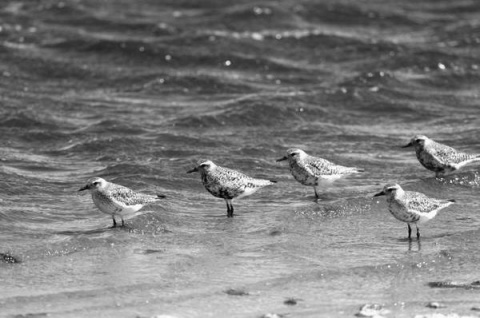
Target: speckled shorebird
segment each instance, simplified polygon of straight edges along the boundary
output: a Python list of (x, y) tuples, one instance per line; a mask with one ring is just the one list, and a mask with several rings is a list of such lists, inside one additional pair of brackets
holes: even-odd
[(413, 146), (415, 149), (416, 155), (420, 163), (427, 169), (435, 172), (436, 177), (442, 177), (472, 162), (480, 161), (480, 154), (469, 154), (458, 151), (446, 145), (437, 142), (423, 135), (415, 135), (408, 144), (401, 148), (405, 148)]
[(383, 195), (387, 195), (387, 201), (389, 210), (394, 217), (399, 220), (408, 224), (408, 238), (411, 239), (411, 223), (415, 224), (417, 231), (417, 238), (420, 239), (420, 232), (417, 224), (421, 224), (433, 219), (440, 210), (447, 207), (455, 202), (455, 200), (442, 200), (428, 197), (422, 193), (409, 191), (405, 191), (397, 184), (388, 184), (384, 186), (383, 191), (374, 195), (375, 197)]
[(317, 200), (319, 197), (319, 191), (321, 186), (325, 186), (342, 177), (349, 174), (362, 172), (363, 169), (352, 167), (347, 167), (335, 164), (327, 160), (309, 155), (300, 149), (287, 149), (287, 155), (277, 160), (277, 162), (281, 161), (288, 160), (291, 172), (294, 178), (300, 183), (307, 186), (313, 186)]
[(235, 170), (230, 169), (219, 166), (209, 160), (199, 160), (196, 167), (191, 170), (187, 171), (187, 173), (200, 172), (203, 185), (205, 186), (206, 190), (216, 197), (222, 198), (226, 201), (227, 209), (227, 217), (233, 217), (234, 211), (232, 200), (235, 198), (245, 197), (254, 193), (264, 187), (276, 183), (276, 181), (261, 179), (255, 179)]
[(90, 190), (92, 197), (94, 203), (100, 211), (112, 216), (113, 222), (113, 229), (117, 225), (115, 217), (119, 216), (122, 222), (122, 226), (124, 226), (124, 217), (130, 215), (131, 215), (141, 209), (144, 205), (155, 202), (166, 197), (163, 195), (150, 195), (138, 193), (126, 187), (110, 182), (98, 177), (95, 177), (88, 180), (87, 184), (78, 191)]

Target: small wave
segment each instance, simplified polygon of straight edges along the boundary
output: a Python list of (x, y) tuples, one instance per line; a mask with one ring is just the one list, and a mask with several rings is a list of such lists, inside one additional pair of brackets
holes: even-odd
[(245, 30), (271, 28), (283, 28), (281, 29), (292, 27), (296, 22), (294, 13), (286, 8), (279, 6), (261, 5), (242, 4), (224, 8), (220, 13), (215, 15), (216, 24), (231, 30)]
[(221, 92), (221, 94), (248, 94), (258, 90), (252, 86), (243, 83), (239, 80), (231, 79), (224, 76), (214, 76), (198, 74), (194, 75), (172, 75), (166, 74), (163, 76), (157, 76), (139, 85), (142, 81), (134, 78), (129, 79), (131, 82), (136, 83), (132, 89), (150, 94), (155, 93), (163, 94), (174, 93), (205, 94), (210, 95)]
[(366, 3), (362, 3), (362, 5), (355, 5), (351, 3), (346, 4), (340, 3), (321, 3), (312, 2), (296, 5), (294, 8), (296, 14), (308, 22), (324, 23), (333, 24), (341, 26), (359, 26), (393, 27), (407, 26), (409, 27), (421, 24), (408, 14), (402, 14), (392, 11), (386, 3), (384, 6), (378, 4), (370, 5)]
[(60, 148), (52, 152), (52, 153), (67, 155), (77, 154), (83, 157), (86, 156), (92, 158), (97, 158), (106, 156), (110, 159), (116, 160), (116, 158), (123, 157), (128, 153), (138, 153), (142, 148), (142, 146), (135, 137), (116, 136), (109, 136), (105, 137), (90, 137), (74, 143), (65, 147)]
[(342, 198), (331, 202), (327, 202), (318, 204), (314, 204), (302, 209), (295, 211), (295, 214), (303, 217), (308, 219), (333, 218), (337, 218), (342, 217), (362, 214), (367, 212), (371, 210), (372, 204), (372, 199), (367, 199), (359, 198), (346, 200)]
[(14, 112), (10, 113), (2, 114), (2, 119), (0, 119), (0, 125), (3, 127), (31, 129), (33, 128), (49, 130), (50, 129), (56, 129), (57, 127), (56, 123), (51, 123), (49, 119), (45, 117), (41, 117), (35, 113), (26, 113), (21, 111), (19, 112)]
[(207, 107), (201, 112), (195, 112), (174, 120), (174, 125), (182, 127), (190, 127), (243, 126), (247, 127), (264, 126), (276, 126), (286, 122), (291, 122), (295, 119), (302, 122), (308, 117), (311, 120), (316, 120), (326, 113), (322, 107), (308, 108), (308, 115), (302, 106), (294, 105), (289, 104), (292, 94), (275, 93), (264, 95), (250, 95), (237, 99), (228, 100), (220, 103), (212, 107)]
[[(453, 185), (462, 186), (470, 188), (476, 188), (480, 187), (480, 171), (473, 171), (469, 172), (465, 172), (459, 173), (452, 175), (446, 176), (435, 180), (444, 185)], [(465, 168), (466, 171), (469, 168)]]
[(144, 129), (137, 125), (133, 125), (123, 121), (116, 120), (110, 119), (106, 119), (95, 122), (76, 130), (71, 132), (72, 135), (79, 134), (98, 134), (121, 135), (126, 135), (130, 136), (141, 135), (147, 133), (147, 130)]

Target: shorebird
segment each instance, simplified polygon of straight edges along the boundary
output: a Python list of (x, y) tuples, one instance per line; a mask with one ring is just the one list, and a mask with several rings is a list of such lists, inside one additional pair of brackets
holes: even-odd
[(480, 154), (469, 154), (455, 150), (454, 148), (448, 146), (437, 142), (423, 135), (415, 135), (408, 144), (401, 147), (404, 148), (414, 146), (417, 158), (422, 165), (427, 169), (435, 172), (436, 177), (442, 177), (454, 171), (455, 171), (472, 162), (480, 161)]
[(328, 185), (334, 181), (344, 176), (349, 174), (362, 172), (363, 169), (352, 167), (347, 167), (335, 164), (327, 160), (309, 155), (300, 149), (287, 149), (287, 155), (277, 160), (277, 162), (281, 161), (288, 160), (291, 172), (294, 178), (300, 183), (307, 186), (313, 186), (317, 200), (319, 197), (319, 191), (321, 186)]
[(110, 182), (98, 177), (95, 177), (88, 180), (87, 184), (78, 190), (80, 191), (89, 190), (91, 194), (94, 203), (100, 211), (112, 216), (113, 222), (112, 228), (115, 228), (117, 225), (115, 217), (119, 216), (122, 222), (122, 226), (124, 226), (124, 217), (130, 215), (131, 215), (141, 209), (144, 205), (155, 202), (166, 197), (163, 195), (149, 195), (135, 192), (129, 188)]
[(203, 185), (205, 186), (206, 190), (216, 197), (222, 198), (226, 201), (227, 209), (227, 217), (233, 217), (234, 211), (232, 200), (235, 198), (245, 197), (254, 193), (264, 187), (276, 183), (276, 181), (252, 178), (238, 171), (222, 167), (217, 165), (210, 160), (199, 160), (196, 167), (186, 172), (189, 173), (200, 172)]
[(417, 224), (421, 224), (433, 219), (440, 210), (447, 207), (455, 202), (455, 200), (444, 200), (431, 198), (419, 192), (405, 191), (397, 184), (388, 184), (384, 186), (383, 191), (374, 195), (374, 197), (386, 195), (389, 211), (395, 218), (403, 222), (406, 222), (408, 226), (408, 238), (411, 239), (411, 223), (415, 224), (417, 231), (417, 239), (420, 239), (420, 232)]

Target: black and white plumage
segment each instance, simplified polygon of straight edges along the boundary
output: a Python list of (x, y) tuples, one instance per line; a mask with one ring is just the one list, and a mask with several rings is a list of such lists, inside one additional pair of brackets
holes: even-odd
[(288, 160), (291, 173), (296, 180), (303, 185), (314, 187), (316, 197), (319, 198), (319, 191), (321, 186), (330, 184), (334, 181), (346, 175), (362, 172), (364, 170), (353, 167), (347, 167), (335, 164), (327, 160), (309, 155), (300, 149), (293, 148), (287, 150), (287, 155), (277, 160), (277, 162), (281, 161)]
[(442, 200), (429, 197), (419, 192), (405, 191), (397, 184), (388, 184), (384, 186), (383, 191), (374, 195), (375, 197), (377, 196), (386, 195), (389, 211), (395, 218), (403, 222), (406, 222), (408, 226), (408, 238), (411, 239), (411, 229), (410, 224), (415, 223), (417, 230), (417, 238), (420, 238), (420, 235), (418, 225), (426, 222), (434, 218), (439, 211), (447, 207), (455, 202), (455, 200)]
[(225, 200), (227, 205), (227, 217), (233, 217), (234, 208), (232, 202), (233, 198), (241, 198), (252, 194), (264, 187), (276, 183), (276, 181), (252, 178), (238, 171), (219, 166), (209, 160), (199, 160), (196, 167), (191, 170), (187, 171), (187, 173), (200, 172), (203, 185), (205, 186), (206, 190), (214, 196)]
[(116, 222), (115, 217), (119, 216), (122, 222), (122, 226), (124, 226), (124, 217), (135, 213), (147, 204), (155, 202), (166, 197), (163, 195), (149, 195), (136, 192), (126, 187), (110, 182), (98, 177), (95, 177), (88, 180), (87, 184), (78, 191), (90, 190), (92, 199), (97, 208), (102, 212), (112, 216), (113, 222), (113, 227), (116, 227)]
[(469, 154), (455, 150), (454, 148), (448, 146), (437, 142), (423, 135), (415, 135), (408, 144), (401, 148), (405, 148), (413, 146), (415, 150), (417, 158), (422, 165), (427, 169), (435, 172), (436, 177), (442, 177), (468, 164), (476, 161), (480, 161), (480, 154)]

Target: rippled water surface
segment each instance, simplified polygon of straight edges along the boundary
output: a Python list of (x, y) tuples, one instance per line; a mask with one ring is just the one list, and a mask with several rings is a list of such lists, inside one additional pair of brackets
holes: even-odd
[[(361, 305), (371, 302), (385, 306), (385, 317), (408, 317), (435, 312), (473, 315), (471, 307), (478, 304), (478, 288), (429, 288), (429, 282), (449, 280), (468, 283), (479, 280), (480, 240), (479, 166), (470, 165), (457, 174), (439, 179), (419, 165), (412, 150), (399, 148), (418, 132), (463, 151), (480, 154), (480, 88), (480, 5), (479, 1), (307, 0), (264, 1), (122, 0), (3, 0), (0, 4), (0, 254), (0, 317), (152, 317), (160, 314), (176, 317), (261, 317), (269, 312), (290, 317), (353, 317)], [(372, 198), (388, 182), (399, 182), (404, 188), (458, 201), (423, 227), (421, 241), (408, 242), (406, 225), (395, 220), (387, 211), (384, 198)], [(235, 203), (236, 218), (227, 219), (225, 203), (206, 192), (197, 174), (185, 174), (200, 157), (257, 177), (274, 179), (280, 182)], [(127, 227), (110, 229), (111, 219), (97, 210), (88, 194), (76, 191), (95, 175), (144, 193), (165, 193), (167, 199), (160, 204), (148, 206), (126, 221)], [(343, 165), (361, 167), (366, 171), (341, 181), (326, 189), (318, 203), (311, 188), (302, 186), (292, 178), (285, 163), (275, 162), (292, 146)], [(448, 307), (434, 311), (424, 306), (432, 300)], [(283, 303), (293, 297), (297, 305)], [(21, 262), (12, 264), (9, 254)]]

